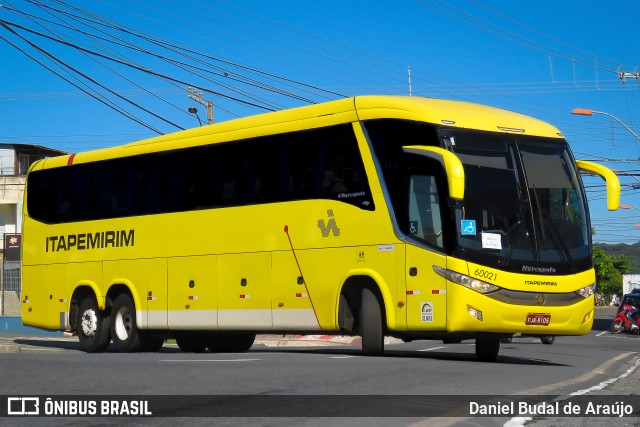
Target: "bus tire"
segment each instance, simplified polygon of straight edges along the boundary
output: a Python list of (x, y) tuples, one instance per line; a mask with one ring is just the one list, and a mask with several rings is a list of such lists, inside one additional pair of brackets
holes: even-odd
[(360, 331), (362, 339), (362, 353), (365, 355), (371, 355), (373, 356), (382, 355), (384, 351), (384, 344), (383, 321), (381, 306), (374, 292), (368, 288), (363, 288), (361, 295), (360, 326)]
[(80, 304), (77, 319), (76, 330), (81, 348), (84, 352), (93, 353), (102, 352), (108, 347), (110, 340), (109, 331), (110, 325), (109, 316), (103, 311), (99, 310), (97, 303), (93, 297), (85, 297)]
[(540, 338), (541, 342), (544, 344), (550, 345), (554, 343), (555, 339), (555, 336), (544, 336)]
[(495, 361), (498, 355), (500, 347), (500, 338), (476, 338), (476, 356), (478, 360), (486, 362), (491, 362)]
[(134, 305), (129, 295), (123, 293), (117, 296), (114, 301), (111, 312), (111, 335), (114, 349), (118, 352), (125, 353), (136, 352), (142, 349), (142, 344), (141, 335), (136, 324), (136, 313)]
[(211, 352), (218, 353), (240, 353), (247, 352), (252, 346), (255, 340), (256, 335), (251, 333), (235, 333), (231, 334), (214, 334), (209, 338), (208, 347)]
[(181, 332), (176, 335), (176, 343), (179, 349), (184, 352), (191, 353), (201, 353), (205, 351), (207, 347), (206, 338), (204, 334), (196, 332)]

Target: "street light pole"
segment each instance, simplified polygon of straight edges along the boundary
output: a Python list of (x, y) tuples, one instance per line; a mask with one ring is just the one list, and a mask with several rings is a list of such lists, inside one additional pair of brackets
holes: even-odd
[(626, 205), (620, 205), (619, 208), (622, 209), (631, 209), (640, 210), (640, 208), (634, 206)]
[(213, 123), (214, 119), (213, 114), (213, 102), (208, 100), (204, 100), (202, 92), (195, 89), (191, 87), (188, 87), (188, 96), (197, 102), (206, 107), (207, 113), (207, 121), (209, 125)]
[(188, 112), (195, 115), (195, 116), (198, 120), (201, 127), (202, 125), (202, 121), (199, 116), (197, 108), (195, 106), (191, 106), (188, 108)]
[(607, 116), (615, 120), (616, 121), (633, 135), (636, 139), (640, 140), (640, 136), (639, 136), (630, 128), (618, 118), (608, 113), (599, 111), (590, 110), (588, 109), (577, 108), (571, 111), (572, 114), (577, 115), (591, 116), (594, 114), (599, 114)]

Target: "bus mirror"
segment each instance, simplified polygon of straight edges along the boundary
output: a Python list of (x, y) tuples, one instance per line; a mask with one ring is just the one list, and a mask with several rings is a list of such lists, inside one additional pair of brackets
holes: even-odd
[(444, 166), (447, 177), (449, 189), (449, 196), (453, 199), (460, 200), (464, 199), (465, 178), (463, 166), (459, 158), (453, 153), (442, 148), (429, 146), (403, 146), (403, 151), (406, 153), (419, 155), (431, 158), (436, 160)]
[(617, 210), (620, 203), (620, 183), (618, 178), (614, 172), (608, 168), (599, 164), (589, 161), (577, 160), (576, 164), (579, 170), (595, 174), (601, 177), (606, 181), (607, 195), (607, 206), (609, 211)]

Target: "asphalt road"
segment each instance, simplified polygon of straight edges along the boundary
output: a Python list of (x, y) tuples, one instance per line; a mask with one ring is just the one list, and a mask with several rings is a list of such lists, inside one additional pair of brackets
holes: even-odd
[[(66, 418), (43, 419), (5, 418), (0, 423), (8, 425), (60, 425), (173, 425), (177, 424), (228, 425), (303, 425), (307, 426), (344, 425), (350, 426), (405, 425), (503, 425), (508, 422), (523, 425), (525, 421), (508, 416), (491, 418), (432, 418), (425, 421), (423, 417), (402, 418), (398, 417), (378, 418), (363, 417), (363, 411), (347, 418), (318, 418), (311, 416), (280, 417), (283, 408), (295, 401), (292, 397), (316, 396), (315, 401), (301, 400), (299, 405), (309, 405), (310, 415), (325, 407), (335, 407), (335, 415), (345, 415), (344, 407), (336, 404), (335, 395), (395, 395), (444, 397), (449, 407), (464, 404), (445, 396), (522, 395), (570, 395), (577, 392), (599, 388), (605, 382), (619, 377), (637, 362), (640, 337), (633, 335), (611, 335), (608, 331), (611, 310), (599, 310), (593, 331), (585, 337), (558, 337), (553, 345), (545, 345), (535, 338), (515, 338), (512, 343), (503, 345), (496, 363), (477, 362), (473, 343), (446, 344), (436, 341), (388, 344), (383, 357), (362, 357), (357, 346), (301, 347), (273, 347), (257, 343), (249, 352), (241, 354), (182, 353), (174, 346), (166, 346), (158, 353), (120, 354), (115, 353), (87, 354), (81, 352), (75, 338), (1, 337), (0, 342), (20, 345), (21, 353), (0, 353), (0, 395), (69, 395), (89, 397), (101, 395), (242, 396), (281, 396), (273, 401), (263, 402), (248, 398), (235, 402), (241, 415), (258, 405), (274, 405), (273, 410), (258, 412), (277, 417), (165, 418), (92, 418), (83, 420)], [(346, 398), (344, 402), (362, 405), (373, 414), (381, 401), (374, 399), (364, 403)], [(551, 425), (548, 417), (537, 417), (529, 422), (537, 427)], [(166, 403), (186, 410), (191, 406), (182, 398)], [(297, 416), (300, 406), (290, 406)], [(334, 414), (331, 410), (319, 414)], [(579, 425), (603, 425), (599, 423)]]

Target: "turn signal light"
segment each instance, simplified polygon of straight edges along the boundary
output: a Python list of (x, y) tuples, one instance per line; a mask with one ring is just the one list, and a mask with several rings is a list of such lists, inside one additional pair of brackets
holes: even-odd
[(476, 309), (469, 305), (467, 305), (468, 311), (469, 314), (473, 317), (480, 321), (483, 321), (483, 316), (481, 311)]

